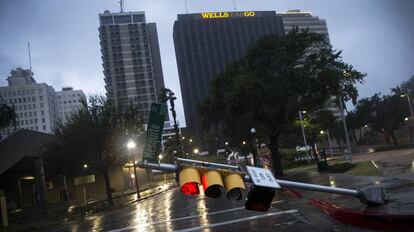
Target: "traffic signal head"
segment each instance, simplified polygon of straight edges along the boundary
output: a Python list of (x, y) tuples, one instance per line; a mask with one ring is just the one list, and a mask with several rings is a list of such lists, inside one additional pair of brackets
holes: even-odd
[(242, 178), (239, 174), (235, 173), (230, 173), (224, 176), (224, 184), (227, 191), (226, 195), (229, 199), (234, 200), (241, 200), (243, 197), (245, 190), (245, 186)]
[(245, 203), (245, 208), (248, 210), (258, 211), (262, 212), (266, 212), (270, 207), (272, 200), (274, 196), (275, 192), (273, 189), (259, 186), (255, 186), (253, 185), (250, 190), (247, 196), (247, 200)]
[(179, 179), (181, 192), (187, 195), (199, 195), (199, 184), (201, 184), (200, 177), (199, 173), (197, 169), (192, 167), (186, 167), (180, 171), (179, 175)]
[(201, 180), (203, 187), (204, 192), (207, 197), (215, 198), (219, 198), (221, 196), (221, 192), (224, 186), (223, 183), (221, 176), (219, 172), (215, 170), (207, 170), (203, 175)]

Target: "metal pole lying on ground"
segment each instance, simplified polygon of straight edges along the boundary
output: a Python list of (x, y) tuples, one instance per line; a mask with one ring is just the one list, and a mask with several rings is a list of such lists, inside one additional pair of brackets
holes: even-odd
[[(284, 188), (290, 188), (314, 191), (330, 193), (350, 196), (358, 198), (360, 201), (369, 205), (374, 205), (385, 204), (388, 199), (384, 192), (382, 188), (371, 187), (364, 189), (357, 190), (341, 188), (298, 182), (276, 179), (280, 186)], [(250, 176), (246, 173), (241, 171), (240, 167), (231, 165), (216, 163), (194, 160), (189, 159), (177, 158), (177, 161), (185, 165), (200, 166), (207, 168), (216, 169), (227, 169), (227, 170), (239, 172), (244, 174), (244, 181), (251, 182)], [(141, 168), (146, 168), (158, 170), (165, 171), (175, 172), (178, 168), (178, 166), (174, 164), (157, 163), (157, 164), (146, 161), (138, 161), (137, 166)]]

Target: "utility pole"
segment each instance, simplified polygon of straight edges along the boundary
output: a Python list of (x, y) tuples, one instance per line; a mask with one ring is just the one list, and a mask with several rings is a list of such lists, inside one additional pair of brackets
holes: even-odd
[(301, 124), (302, 133), (304, 141), (305, 148), (306, 152), (306, 156), (309, 163), (309, 159), (310, 155), (309, 157), (308, 147), (305, 134), (304, 126), (303, 122), (302, 113), (306, 113), (306, 111), (299, 111), (299, 115)]
[(352, 161), (352, 153), (349, 140), (348, 132), (346, 123), (344, 110), (342, 101), (342, 97), (340, 96), (339, 95), (339, 100), (341, 111), (342, 119), (345, 133), (347, 145), (348, 154), (344, 154), (346, 159), (348, 158), (351, 163)]

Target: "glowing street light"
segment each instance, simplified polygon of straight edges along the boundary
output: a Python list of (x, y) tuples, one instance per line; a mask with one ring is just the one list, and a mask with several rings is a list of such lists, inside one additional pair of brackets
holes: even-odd
[(194, 141), (190, 138), (189, 141), (190, 142)]
[(87, 169), (85, 168), (88, 168), (88, 166), (89, 165), (85, 164), (84, 163), (83, 168)]
[(199, 149), (195, 148), (193, 151), (194, 154), (198, 154), (199, 153)]
[(163, 156), (162, 154), (159, 154), (158, 157), (159, 160), (162, 160)]
[(410, 118), (406, 117), (405, 116), (404, 121), (408, 121), (409, 119)]
[(320, 132), (320, 134), (324, 134), (325, 133), (322, 129)]
[(136, 147), (136, 143), (134, 141), (130, 140), (127, 144), (127, 148), (130, 149), (132, 149)]
[[(132, 163), (134, 171), (133, 177), (131, 174), (131, 178), (133, 178), (135, 179), (135, 183), (137, 192), (137, 197), (140, 198), (140, 192), (138, 182), (138, 177), (136, 169), (137, 161), (132, 162), (131, 160), (130, 163)], [(136, 148), (136, 144), (133, 140), (129, 140), (126, 145), (128, 149), (128, 153), (130, 157), (131, 155), (129, 153), (131, 149), (132, 149)]]
[(227, 147), (229, 143), (227, 142), (225, 142), (225, 144)]
[(245, 145), (246, 145), (246, 141), (243, 141), (242, 144)]

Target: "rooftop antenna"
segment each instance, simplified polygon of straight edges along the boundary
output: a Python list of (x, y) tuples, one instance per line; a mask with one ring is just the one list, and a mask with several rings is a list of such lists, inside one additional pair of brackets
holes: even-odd
[(120, 12), (123, 13), (124, 12), (123, 9), (124, 1), (123, 0), (119, 0), (120, 8)]
[(236, 4), (236, 0), (233, 0), (234, 11), (238, 10), (237, 9)]
[(186, 15), (187, 13), (188, 15), (188, 11), (187, 0), (184, 0), (185, 4)]
[(27, 45), (28, 47), (28, 51), (29, 63), (29, 67), (30, 71), (32, 71), (31, 56), (30, 48), (30, 44), (28, 41)]

